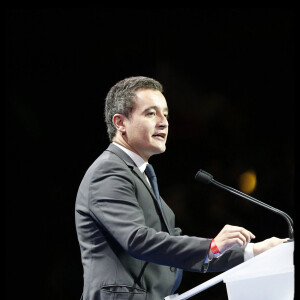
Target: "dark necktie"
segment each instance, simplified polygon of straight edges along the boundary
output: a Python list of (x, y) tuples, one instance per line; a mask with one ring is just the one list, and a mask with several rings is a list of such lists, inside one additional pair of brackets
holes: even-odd
[(145, 170), (145, 174), (146, 174), (148, 178), (152, 188), (154, 192), (161, 209), (162, 211), (162, 204), (160, 198), (157, 181), (157, 179), (153, 166), (151, 164), (147, 164), (147, 166)]
[[(157, 181), (157, 178), (153, 167), (151, 164), (147, 164), (147, 166), (145, 170), (145, 173), (148, 178), (156, 197), (162, 211), (163, 214), (162, 204), (160, 198)], [(182, 271), (181, 269), (177, 269), (176, 272), (176, 278), (174, 286), (172, 290), (172, 293), (174, 293), (178, 288), (181, 282), (182, 278)]]

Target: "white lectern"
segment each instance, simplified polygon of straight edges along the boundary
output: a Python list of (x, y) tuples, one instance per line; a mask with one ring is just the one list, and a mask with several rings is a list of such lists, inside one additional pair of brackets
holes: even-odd
[(293, 260), (294, 242), (288, 242), (276, 246), (249, 260), (219, 275), (180, 295), (177, 294), (168, 296), (163, 299), (168, 300), (182, 300), (187, 299), (222, 281), (225, 283), (229, 300), (284, 300), (294, 300), (294, 264)]

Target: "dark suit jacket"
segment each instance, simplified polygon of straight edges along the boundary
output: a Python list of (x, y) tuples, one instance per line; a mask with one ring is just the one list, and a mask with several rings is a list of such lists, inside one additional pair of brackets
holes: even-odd
[[(83, 300), (99, 299), (104, 300), (108, 299), (155, 300), (162, 299), (170, 294), (175, 282), (176, 268), (183, 269), (189, 271), (200, 272), (209, 249), (211, 239), (185, 236), (180, 236), (181, 230), (175, 227), (175, 216), (166, 203), (162, 200), (165, 219), (162, 214), (152, 189), (130, 157), (115, 145), (111, 144), (91, 166), (86, 173), (80, 185), (76, 201), (75, 213), (76, 227), (81, 253), (84, 275), (84, 281)], [(210, 271), (221, 271), (243, 262), (243, 249), (237, 248), (226, 252), (220, 259), (210, 262)]]

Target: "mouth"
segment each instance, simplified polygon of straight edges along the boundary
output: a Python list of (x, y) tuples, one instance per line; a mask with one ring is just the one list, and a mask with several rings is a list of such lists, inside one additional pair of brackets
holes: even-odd
[(165, 140), (166, 138), (166, 134), (164, 133), (155, 133), (157, 134), (153, 134), (152, 137), (162, 140)]

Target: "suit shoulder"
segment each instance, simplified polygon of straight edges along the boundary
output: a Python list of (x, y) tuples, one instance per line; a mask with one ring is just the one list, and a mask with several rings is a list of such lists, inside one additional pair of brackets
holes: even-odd
[(108, 151), (104, 151), (93, 163), (89, 168), (86, 173), (86, 176), (88, 176), (92, 178), (94, 177), (98, 178), (100, 174), (100, 176), (121, 175), (125, 176), (124, 175), (125, 173), (129, 173), (131, 174), (130, 168), (123, 159), (122, 159), (117, 155), (113, 153)]
[(91, 167), (100, 168), (110, 167), (117, 166), (125, 168), (129, 168), (128, 167), (125, 161), (123, 160), (117, 155), (113, 153), (108, 151), (104, 151), (94, 162), (91, 166)]

